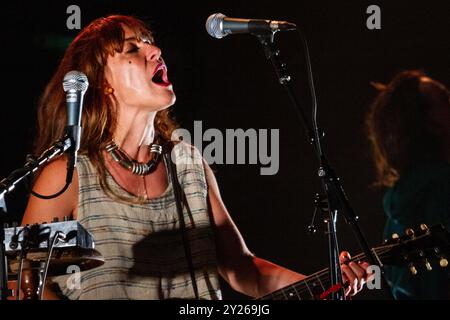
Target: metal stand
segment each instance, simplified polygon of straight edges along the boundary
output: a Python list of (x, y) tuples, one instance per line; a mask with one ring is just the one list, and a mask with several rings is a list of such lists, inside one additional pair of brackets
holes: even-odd
[(3, 194), (0, 197), (0, 300), (5, 300), (11, 295), (8, 286), (7, 271), (8, 273), (7, 264), (7, 258), (5, 253), (6, 251), (4, 243), (5, 237), (5, 228), (4, 223), (6, 222), (4, 218), (6, 215), (6, 206)]
[[(0, 181), (0, 204), (4, 203), (4, 196), (14, 190), (17, 184), (56, 157), (62, 154), (71, 148), (74, 144), (72, 139), (68, 137), (65, 137), (55, 143), (40, 156), (37, 160), (29, 161), (25, 164), (25, 166), (12, 172), (8, 177)], [(4, 242), (5, 237), (4, 224), (4, 217), (6, 214), (6, 206), (0, 206), (0, 299), (5, 301), (10, 294), (7, 285), (7, 275), (8, 273)]]
[[(308, 72), (309, 87), (311, 94), (313, 106), (313, 113), (312, 120), (313, 128), (311, 128), (303, 110), (300, 105), (295, 95), (290, 81), (291, 77), (286, 69), (286, 64), (280, 61), (280, 51), (274, 46), (274, 33), (269, 33), (257, 36), (263, 47), (267, 59), (271, 61), (280, 84), (286, 89), (301, 124), (304, 128), (311, 144), (313, 145), (316, 156), (319, 163), (318, 176), (321, 180), (328, 205), (328, 215), (325, 219), (329, 248), (329, 260), (331, 279), (331, 285), (342, 284), (342, 276), (339, 259), (339, 249), (337, 237), (336, 224), (339, 212), (343, 213), (347, 223), (351, 225), (354, 233), (361, 247), (369, 261), (373, 265), (382, 266), (380, 261), (376, 259), (367, 242), (357, 222), (358, 217), (351, 206), (337, 175), (331, 167), (325, 154), (322, 148), (320, 140), (324, 135), (319, 129), (317, 125), (317, 105), (308, 48), (305, 38), (300, 34), (304, 47)], [(335, 300), (340, 300), (345, 298), (343, 289), (333, 293), (331, 298)], [(382, 270), (382, 279), (392, 299), (394, 299)]]

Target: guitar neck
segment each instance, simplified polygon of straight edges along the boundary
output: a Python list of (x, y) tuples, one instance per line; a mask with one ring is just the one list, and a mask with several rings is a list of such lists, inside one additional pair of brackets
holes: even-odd
[[(396, 237), (378, 247), (372, 249), (373, 253), (382, 264), (391, 265), (410, 265), (415, 269), (414, 263), (425, 265), (429, 272), (431, 269), (428, 259), (434, 259), (438, 258), (440, 267), (444, 268), (449, 264), (446, 257), (450, 254), (450, 234), (442, 224), (436, 225), (429, 228), (425, 225), (421, 224), (418, 230), (407, 229), (408, 232), (403, 237)], [(259, 298), (258, 300), (315, 300), (320, 299), (321, 294), (330, 289), (331, 280), (329, 269), (325, 269), (313, 274), (302, 280)], [(365, 260), (367, 256), (363, 253), (354, 257), (349, 261), (358, 261)]]
[(257, 299), (258, 300), (315, 300), (319, 299), (319, 296), (330, 287), (330, 273), (328, 268), (315, 273), (300, 281), (275, 291)]
[[(304, 279), (268, 294), (257, 299), (258, 300), (318, 300), (321, 294), (330, 288), (331, 284), (330, 269), (326, 268), (311, 275)], [(381, 260), (381, 256), (388, 246), (383, 246), (372, 250), (376, 253)], [(362, 253), (352, 258), (350, 261), (357, 261), (365, 259), (365, 254)]]

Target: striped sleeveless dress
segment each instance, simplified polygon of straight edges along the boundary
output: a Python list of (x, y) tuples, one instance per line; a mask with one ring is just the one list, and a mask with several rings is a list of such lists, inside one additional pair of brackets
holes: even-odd
[[(80, 155), (77, 165), (79, 184), (78, 220), (94, 237), (96, 248), (106, 260), (103, 266), (81, 272), (80, 283), (73, 283), (74, 275), (54, 277), (52, 281), (58, 284), (63, 295), (69, 299), (188, 299), (194, 299), (195, 295), (183, 244), (172, 184), (169, 177), (168, 189), (158, 198), (149, 200), (142, 204), (129, 204), (118, 202), (110, 198), (100, 187), (97, 172), (87, 156)], [(212, 222), (207, 203), (207, 188), (202, 158), (197, 149), (185, 143), (181, 142), (174, 147), (172, 153), (175, 157), (179, 182), (185, 194), (189, 209), (183, 206), (184, 217), (195, 273), (195, 277), (200, 299), (221, 299)], [(107, 174), (108, 183), (115, 193), (128, 193), (117, 184), (111, 175)]]

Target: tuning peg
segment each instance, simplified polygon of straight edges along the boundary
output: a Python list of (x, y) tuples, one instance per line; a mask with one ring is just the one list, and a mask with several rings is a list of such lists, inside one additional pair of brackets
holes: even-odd
[(391, 237), (393, 239), (398, 239), (399, 237), (400, 236), (396, 233), (393, 233)]
[(413, 229), (409, 228), (405, 230), (405, 234), (411, 237), (413, 237), (415, 233)]
[(410, 264), (409, 269), (412, 275), (417, 275), (418, 271), (417, 273), (417, 270), (413, 264)]
[(439, 260), (440, 267), (444, 268), (448, 266), (448, 260), (446, 258), (442, 257), (441, 256), (440, 262)]
[(432, 271), (432, 267), (428, 260), (426, 258), (425, 260), (425, 266), (427, 270), (428, 271)]
[(315, 235), (317, 233), (317, 229), (314, 225), (310, 225), (307, 227), (307, 231), (309, 235)]
[(427, 225), (425, 224), (420, 224), (420, 229), (425, 232), (426, 231), (430, 230), (429, 229)]

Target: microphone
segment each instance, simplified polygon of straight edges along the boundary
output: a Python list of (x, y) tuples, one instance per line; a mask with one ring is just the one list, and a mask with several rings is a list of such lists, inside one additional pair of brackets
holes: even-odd
[(87, 77), (84, 73), (77, 71), (70, 71), (64, 76), (63, 85), (64, 91), (66, 92), (67, 114), (67, 122), (66, 133), (69, 138), (71, 138), (73, 145), (67, 150), (74, 155), (73, 164), (76, 167), (76, 157), (80, 146), (81, 132), (81, 120), (83, 101), (84, 95), (89, 85)]
[(248, 33), (254, 35), (258, 35), (283, 31), (295, 30), (297, 28), (295, 24), (285, 21), (266, 20), (258, 19), (250, 19), (230, 18), (220, 13), (216, 13), (209, 16), (206, 22), (206, 30), (214, 38), (220, 39), (230, 34)]

